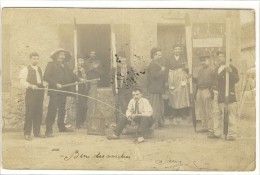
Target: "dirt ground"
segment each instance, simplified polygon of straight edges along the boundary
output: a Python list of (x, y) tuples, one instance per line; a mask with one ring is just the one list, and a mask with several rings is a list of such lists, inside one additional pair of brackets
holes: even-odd
[(85, 129), (76, 130), (72, 133), (59, 133), (55, 131), (55, 137), (49, 138), (35, 138), (31, 141), (24, 141), (22, 132), (3, 132), (3, 165), (5, 169), (42, 169), (101, 170), (163, 170), (167, 171), (171, 170), (216, 171), (247, 171), (254, 170), (255, 166), (255, 152), (256, 148), (255, 131), (255, 118), (246, 117), (238, 121), (239, 126), (238, 131), (239, 136), (237, 140), (233, 141), (226, 141), (223, 139), (208, 139), (206, 134), (199, 133), (195, 133), (192, 124), (189, 120), (183, 120), (180, 124), (170, 125), (163, 129), (155, 130), (153, 139), (146, 139), (144, 143), (138, 144), (134, 142), (133, 136), (122, 135), (120, 140), (107, 140), (105, 136), (87, 135)]

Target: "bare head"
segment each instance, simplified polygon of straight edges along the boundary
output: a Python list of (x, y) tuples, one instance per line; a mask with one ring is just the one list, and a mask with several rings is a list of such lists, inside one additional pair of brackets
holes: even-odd
[(223, 65), (224, 64), (226, 63), (226, 59), (225, 52), (223, 52), (219, 51), (218, 53), (217, 51), (217, 58), (219, 63)]
[(96, 52), (93, 50), (89, 52), (89, 57), (91, 58), (95, 58), (96, 56)]
[(39, 54), (36, 52), (32, 52), (29, 56), (31, 65), (35, 66), (38, 65), (39, 61)]
[(135, 101), (137, 101), (142, 97), (142, 93), (141, 89), (137, 88), (135, 88), (134, 90), (133, 88), (132, 95)]
[(206, 56), (201, 56), (200, 58), (200, 62), (202, 67), (207, 67), (210, 63), (210, 56), (208, 55), (204, 55)]
[(84, 67), (85, 62), (83, 58), (82, 57), (78, 57), (77, 62), (78, 60), (78, 66), (82, 67), (83, 65)]
[(182, 50), (180, 45), (177, 45), (173, 46), (173, 53), (175, 56), (179, 56), (181, 54)]

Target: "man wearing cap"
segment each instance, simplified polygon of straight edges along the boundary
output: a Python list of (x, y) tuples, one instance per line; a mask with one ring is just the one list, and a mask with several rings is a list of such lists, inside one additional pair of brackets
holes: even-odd
[(162, 96), (162, 95), (165, 91), (166, 68), (163, 61), (162, 57), (162, 53), (161, 49), (154, 47), (156, 48), (152, 48), (150, 52), (152, 61), (150, 63), (147, 70), (148, 83), (147, 84), (147, 89), (149, 93), (149, 99), (153, 109), (153, 117), (154, 123), (153, 127), (154, 129), (162, 127), (164, 127), (164, 102)]
[(168, 60), (168, 80), (169, 100), (169, 105), (173, 110), (173, 116), (176, 117), (183, 117), (188, 116), (189, 109), (190, 105), (189, 95), (188, 84), (187, 86), (188, 81), (187, 68), (185, 67), (186, 63), (186, 59), (182, 54), (182, 52), (181, 45), (174, 45), (173, 48), (173, 56), (169, 59)]
[[(116, 95), (116, 88), (118, 91), (118, 102), (120, 110), (123, 113), (125, 113), (127, 109), (127, 106), (129, 102), (132, 97), (132, 89), (135, 84), (136, 86), (136, 80), (135, 73), (132, 67), (128, 64), (127, 63), (127, 59), (125, 54), (126, 53), (122, 51), (117, 54), (117, 59), (115, 63), (113, 63), (112, 76), (112, 81), (113, 87), (112, 85), (113, 94)], [(114, 85), (116, 85), (115, 80), (117, 81), (117, 87)]]
[(200, 113), (201, 120), (202, 124), (202, 129), (198, 132), (208, 132), (208, 136), (210, 137), (212, 136), (214, 131), (212, 111), (212, 101), (214, 97), (213, 89), (214, 79), (214, 70), (212, 66), (210, 66), (210, 55), (204, 54), (199, 57), (201, 65), (201, 67), (198, 72), (198, 75), (196, 80), (197, 86), (197, 90), (195, 96), (196, 102), (197, 102)]
[[(49, 89), (53, 89), (57, 90), (66, 91), (67, 89), (68, 88), (63, 88), (62, 85), (68, 84), (72, 78), (76, 81), (77, 78), (67, 66), (68, 65), (64, 63), (71, 59), (71, 54), (67, 51), (63, 49), (58, 49), (58, 50), (51, 54), (51, 57), (52, 61), (48, 62), (43, 78), (49, 85)], [(56, 116), (57, 110), (58, 112), (58, 118), (57, 125), (58, 123), (59, 132), (70, 132), (74, 131), (70, 129), (65, 127), (64, 119), (65, 115), (66, 97), (67, 93), (61, 92), (50, 91), (48, 92), (49, 98), (50, 96), (49, 101), (48, 110), (46, 118), (46, 130), (45, 135), (48, 137), (52, 137), (53, 132), (52, 125), (54, 124)]]
[(46, 137), (40, 133), (40, 128), (42, 120), (43, 110), (44, 90), (39, 90), (36, 88), (43, 88), (48, 85), (45, 83), (47, 82), (43, 82), (43, 70), (38, 66), (39, 58), (39, 54), (36, 52), (32, 52), (29, 57), (30, 57), (30, 62), (31, 64), (21, 70), (20, 75), (19, 77), (21, 86), (26, 89), (25, 100), (25, 113), (24, 132), (25, 140), (31, 140), (31, 133), (33, 128), (33, 133), (35, 137), (44, 138), (42, 137)]

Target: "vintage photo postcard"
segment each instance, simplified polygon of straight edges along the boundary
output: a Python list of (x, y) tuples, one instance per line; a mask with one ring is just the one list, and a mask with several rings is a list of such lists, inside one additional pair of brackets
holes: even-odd
[(257, 120), (256, 109), (256, 13), (254, 9), (152, 9), (44, 8), (4, 8), (2, 12), (2, 153), (2, 168), (8, 170), (87, 170), (142, 171), (206, 171), (253, 172), (256, 167)]

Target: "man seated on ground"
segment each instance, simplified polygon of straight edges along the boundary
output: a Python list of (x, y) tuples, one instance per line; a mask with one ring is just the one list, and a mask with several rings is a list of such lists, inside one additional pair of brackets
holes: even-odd
[(129, 122), (135, 122), (138, 126), (137, 130), (137, 134), (138, 138), (137, 140), (139, 143), (144, 141), (144, 135), (149, 129), (152, 126), (153, 122), (152, 116), (153, 112), (153, 110), (148, 100), (147, 99), (142, 97), (142, 92), (139, 88), (134, 88), (132, 92), (133, 97), (130, 101), (126, 112), (126, 116), (124, 116), (120, 117), (119, 121), (116, 126), (114, 130), (114, 134), (107, 137), (110, 140), (115, 139), (119, 139), (119, 137), (123, 130)]

